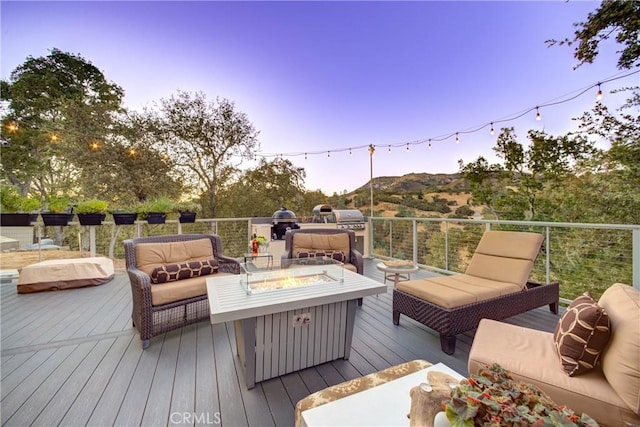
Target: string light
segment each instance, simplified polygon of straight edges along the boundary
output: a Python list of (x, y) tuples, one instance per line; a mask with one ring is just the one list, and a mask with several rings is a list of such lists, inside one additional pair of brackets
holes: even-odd
[(98, 142), (95, 141), (90, 144), (90, 150), (93, 151), (97, 151), (99, 149), (99, 145)]
[(137, 153), (136, 149), (132, 147), (128, 150), (128, 155), (132, 157), (134, 157)]
[(455, 140), (456, 144), (459, 144), (460, 140), (458, 134), (458, 132), (456, 132), (455, 136), (456, 134)]
[(375, 146), (372, 144), (370, 144), (368, 149), (370, 156), (374, 156), (373, 155), (375, 152)]
[(10, 122), (6, 125), (6, 126), (9, 132), (15, 133), (18, 129), (18, 124), (14, 121)]
[(54, 134), (51, 134), (50, 137), (50, 141), (53, 143), (57, 143), (59, 139), (58, 135)]
[(391, 153), (391, 145), (389, 145), (388, 148), (388, 152)]
[(428, 148), (430, 151), (432, 147), (431, 140), (430, 138), (428, 144)]
[(330, 151), (327, 151), (327, 157), (330, 158)]
[(304, 156), (305, 160), (307, 160), (307, 154), (305, 151)]
[(352, 151), (350, 147), (349, 149), (349, 155), (351, 156), (352, 155)]
[(536, 114), (535, 119), (538, 121), (542, 120), (541, 119), (541, 115), (540, 115), (538, 107), (536, 107)]
[(603, 97), (603, 94), (601, 88), (601, 83), (598, 83), (598, 89), (596, 98), (599, 102)]
[(494, 134), (495, 130), (494, 132), (493, 122), (491, 122), (490, 135), (494, 135)]
[(406, 148), (407, 152), (408, 151), (410, 150), (409, 145), (409, 143), (407, 143)]

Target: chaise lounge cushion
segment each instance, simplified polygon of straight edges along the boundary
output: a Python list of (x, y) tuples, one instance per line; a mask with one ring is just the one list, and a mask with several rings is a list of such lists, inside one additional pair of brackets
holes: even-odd
[(559, 357), (564, 370), (569, 376), (582, 374), (594, 368), (597, 364), (601, 354), (609, 340), (610, 334), (609, 319), (606, 312), (594, 301), (589, 292), (585, 292), (584, 294), (573, 300), (557, 324), (554, 334), (554, 340)]
[(512, 283), (498, 282), (491, 280), (461, 274), (459, 275), (414, 280), (399, 282), (396, 286), (397, 289), (412, 295), (418, 298), (425, 300), (444, 308), (452, 308), (490, 299), (513, 293), (520, 291), (520, 287)]
[[(640, 294), (637, 289), (627, 285), (617, 283), (607, 289), (598, 301), (599, 305), (608, 313), (611, 325), (611, 338), (601, 357), (602, 370), (608, 382), (627, 405), (640, 417)], [(635, 422), (640, 425), (640, 418)]]

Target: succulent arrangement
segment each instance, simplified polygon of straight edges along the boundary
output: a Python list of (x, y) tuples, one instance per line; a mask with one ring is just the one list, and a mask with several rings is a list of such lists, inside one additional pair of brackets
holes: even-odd
[(460, 385), (452, 391), (450, 400), (443, 402), (447, 418), (452, 426), (520, 426), (524, 425), (539, 426), (598, 426), (597, 422), (584, 413), (580, 417), (564, 405), (558, 405), (548, 396), (534, 385), (514, 380), (509, 372), (497, 364), (492, 364), (466, 380), (461, 381)]

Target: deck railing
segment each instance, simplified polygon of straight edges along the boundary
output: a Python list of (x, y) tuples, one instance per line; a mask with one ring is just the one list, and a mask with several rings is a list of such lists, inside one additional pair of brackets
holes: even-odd
[(473, 220), (436, 218), (383, 218), (375, 217), (370, 219), (368, 228), (372, 236), (370, 252), (375, 256), (408, 259), (419, 265), (444, 273), (459, 273), (465, 270), (483, 232), (490, 229), (499, 230), (530, 231), (545, 234), (545, 240), (541, 253), (538, 257), (532, 275), (534, 280), (547, 282), (560, 281), (561, 297), (571, 300), (588, 289), (596, 298), (608, 287), (615, 282), (628, 283), (640, 289), (640, 225), (541, 222), (523, 221)]
[[(484, 230), (493, 229), (539, 232), (545, 235), (545, 242), (536, 262), (532, 276), (534, 280), (545, 282), (560, 281), (561, 296), (569, 301), (589, 289), (596, 298), (614, 282), (628, 283), (640, 289), (640, 225), (481, 220), (437, 218), (390, 218), (374, 217), (369, 219), (366, 230), (369, 246), (364, 252), (375, 257), (408, 259), (424, 268), (445, 274), (464, 272)], [(199, 219), (194, 223), (180, 223), (176, 220), (168, 220), (165, 224), (151, 225), (144, 221), (137, 221), (134, 225), (114, 226), (112, 222), (105, 222), (103, 226), (84, 227), (75, 222), (62, 228), (62, 236), (57, 236), (61, 243), (73, 250), (81, 249), (115, 258), (124, 258), (122, 241), (132, 237), (187, 233), (214, 233), (221, 236), (226, 256), (240, 257), (247, 251), (253, 218), (215, 218), (211, 219)], [(42, 237), (52, 237), (61, 230), (37, 224), (32, 234)]]

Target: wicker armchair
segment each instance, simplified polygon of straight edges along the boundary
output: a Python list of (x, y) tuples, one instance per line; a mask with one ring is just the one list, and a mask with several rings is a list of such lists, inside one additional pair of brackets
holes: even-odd
[(186, 281), (202, 280), (201, 294), (184, 299), (167, 303), (153, 304), (152, 299), (152, 286), (165, 286), (161, 285), (152, 285), (150, 274), (141, 270), (136, 249), (136, 245), (143, 244), (182, 242), (205, 239), (210, 239), (212, 248), (211, 257), (217, 260), (219, 265), (217, 274), (240, 274), (240, 265), (236, 260), (223, 255), (220, 237), (216, 235), (196, 234), (183, 234), (166, 236), (144, 237), (125, 240), (124, 244), (127, 272), (130, 279), (133, 303), (132, 316), (133, 326), (138, 329), (144, 350), (148, 347), (150, 338), (160, 335), (171, 330), (204, 320), (209, 318), (210, 313), (207, 295), (205, 286), (206, 276), (186, 279)]
[[(287, 230), (285, 237), (285, 251), (281, 258), (281, 264), (286, 266), (289, 259), (301, 257), (301, 252), (321, 252), (325, 255), (328, 250), (333, 251), (340, 251), (344, 253), (344, 267), (362, 275), (364, 274), (364, 266), (362, 254), (356, 248), (356, 239), (355, 232), (351, 230), (343, 229), (308, 228)], [(327, 238), (300, 239), (303, 243), (296, 242), (296, 236), (301, 236), (310, 237), (310, 235), (315, 235), (327, 237)], [(346, 235), (348, 243), (343, 244), (343, 239), (332, 239), (331, 236)], [(358, 298), (358, 306), (363, 304), (362, 298)]]

